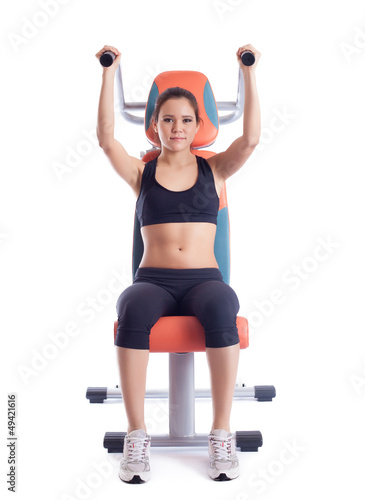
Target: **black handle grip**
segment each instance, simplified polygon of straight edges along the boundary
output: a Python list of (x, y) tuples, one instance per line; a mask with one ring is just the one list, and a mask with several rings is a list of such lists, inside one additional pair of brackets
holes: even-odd
[(246, 66), (250, 66), (254, 64), (255, 62), (255, 57), (253, 53), (249, 51), (244, 51), (241, 55), (241, 59), (243, 64)]
[(109, 51), (106, 51), (101, 55), (99, 60), (101, 65), (104, 67), (108, 67), (112, 65), (114, 61), (116, 56), (113, 52)]

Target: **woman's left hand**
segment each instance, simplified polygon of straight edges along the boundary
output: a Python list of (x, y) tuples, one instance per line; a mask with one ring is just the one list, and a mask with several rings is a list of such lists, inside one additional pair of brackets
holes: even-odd
[[(247, 44), (239, 48), (236, 54), (239, 65), (243, 72), (248, 72), (253, 71), (255, 70), (259, 60), (261, 56), (261, 53), (254, 48), (251, 44)], [(254, 64), (250, 66), (246, 66), (243, 64), (240, 55), (245, 51), (249, 51), (253, 53), (255, 57), (255, 62)]]

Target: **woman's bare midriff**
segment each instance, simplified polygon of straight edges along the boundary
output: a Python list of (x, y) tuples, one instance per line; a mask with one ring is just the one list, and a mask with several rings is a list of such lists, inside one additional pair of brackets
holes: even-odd
[[(187, 223), (171, 223), (155, 224), (141, 227), (141, 233), (144, 245), (144, 252), (139, 267), (152, 267), (178, 269), (218, 267), (214, 252), (214, 245), (216, 230), (216, 224), (204, 222)], [(174, 191), (187, 189), (196, 183), (198, 173), (195, 158), (192, 163), (192, 169), (187, 168), (185, 177), (181, 179), (181, 171), (163, 168), (161, 162), (156, 169), (156, 176), (158, 175), (158, 182), (168, 189)], [(223, 185), (223, 180), (216, 178), (213, 172), (217, 193), (219, 193)], [(140, 183), (135, 193), (138, 198)], [(140, 179), (145, 165), (142, 165)]]
[(150, 267), (179, 269), (194, 268), (203, 268), (210, 267), (219, 268), (214, 253), (214, 242), (216, 230), (216, 225), (211, 223), (201, 222), (196, 223), (168, 223), (145, 226), (141, 228), (141, 233), (144, 244), (144, 253), (141, 261), (139, 267)]

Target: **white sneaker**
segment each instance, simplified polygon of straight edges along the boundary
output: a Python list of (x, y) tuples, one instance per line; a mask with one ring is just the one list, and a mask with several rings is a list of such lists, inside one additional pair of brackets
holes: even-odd
[(150, 478), (150, 467), (149, 463), (150, 453), (150, 446), (151, 438), (143, 429), (133, 431), (125, 436), (124, 440), (123, 455), (120, 465), (119, 477), (122, 481), (130, 483), (138, 483), (136, 484), (147, 482)]
[(210, 460), (210, 464), (208, 472), (211, 478), (218, 481), (225, 481), (237, 478), (239, 475), (239, 461), (236, 453), (235, 438), (235, 434), (229, 433), (226, 430), (218, 429), (211, 432), (208, 437), (209, 441), (208, 450)]

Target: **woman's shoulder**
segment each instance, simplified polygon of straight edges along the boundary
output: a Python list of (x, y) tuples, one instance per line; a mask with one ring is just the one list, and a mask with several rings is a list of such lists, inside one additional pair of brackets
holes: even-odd
[(145, 171), (146, 173), (151, 170), (156, 163), (156, 158), (153, 159), (149, 160), (141, 160), (138, 167), (140, 172), (141, 177)]
[(145, 167), (149, 168), (152, 167), (155, 162), (156, 164), (156, 159), (151, 159), (153, 160), (144, 160), (143, 163), (142, 169), (147, 168)]
[(206, 157), (198, 155), (196, 155), (198, 159), (198, 163), (204, 168), (206, 168), (213, 171), (214, 162), (211, 158), (213, 157)]

